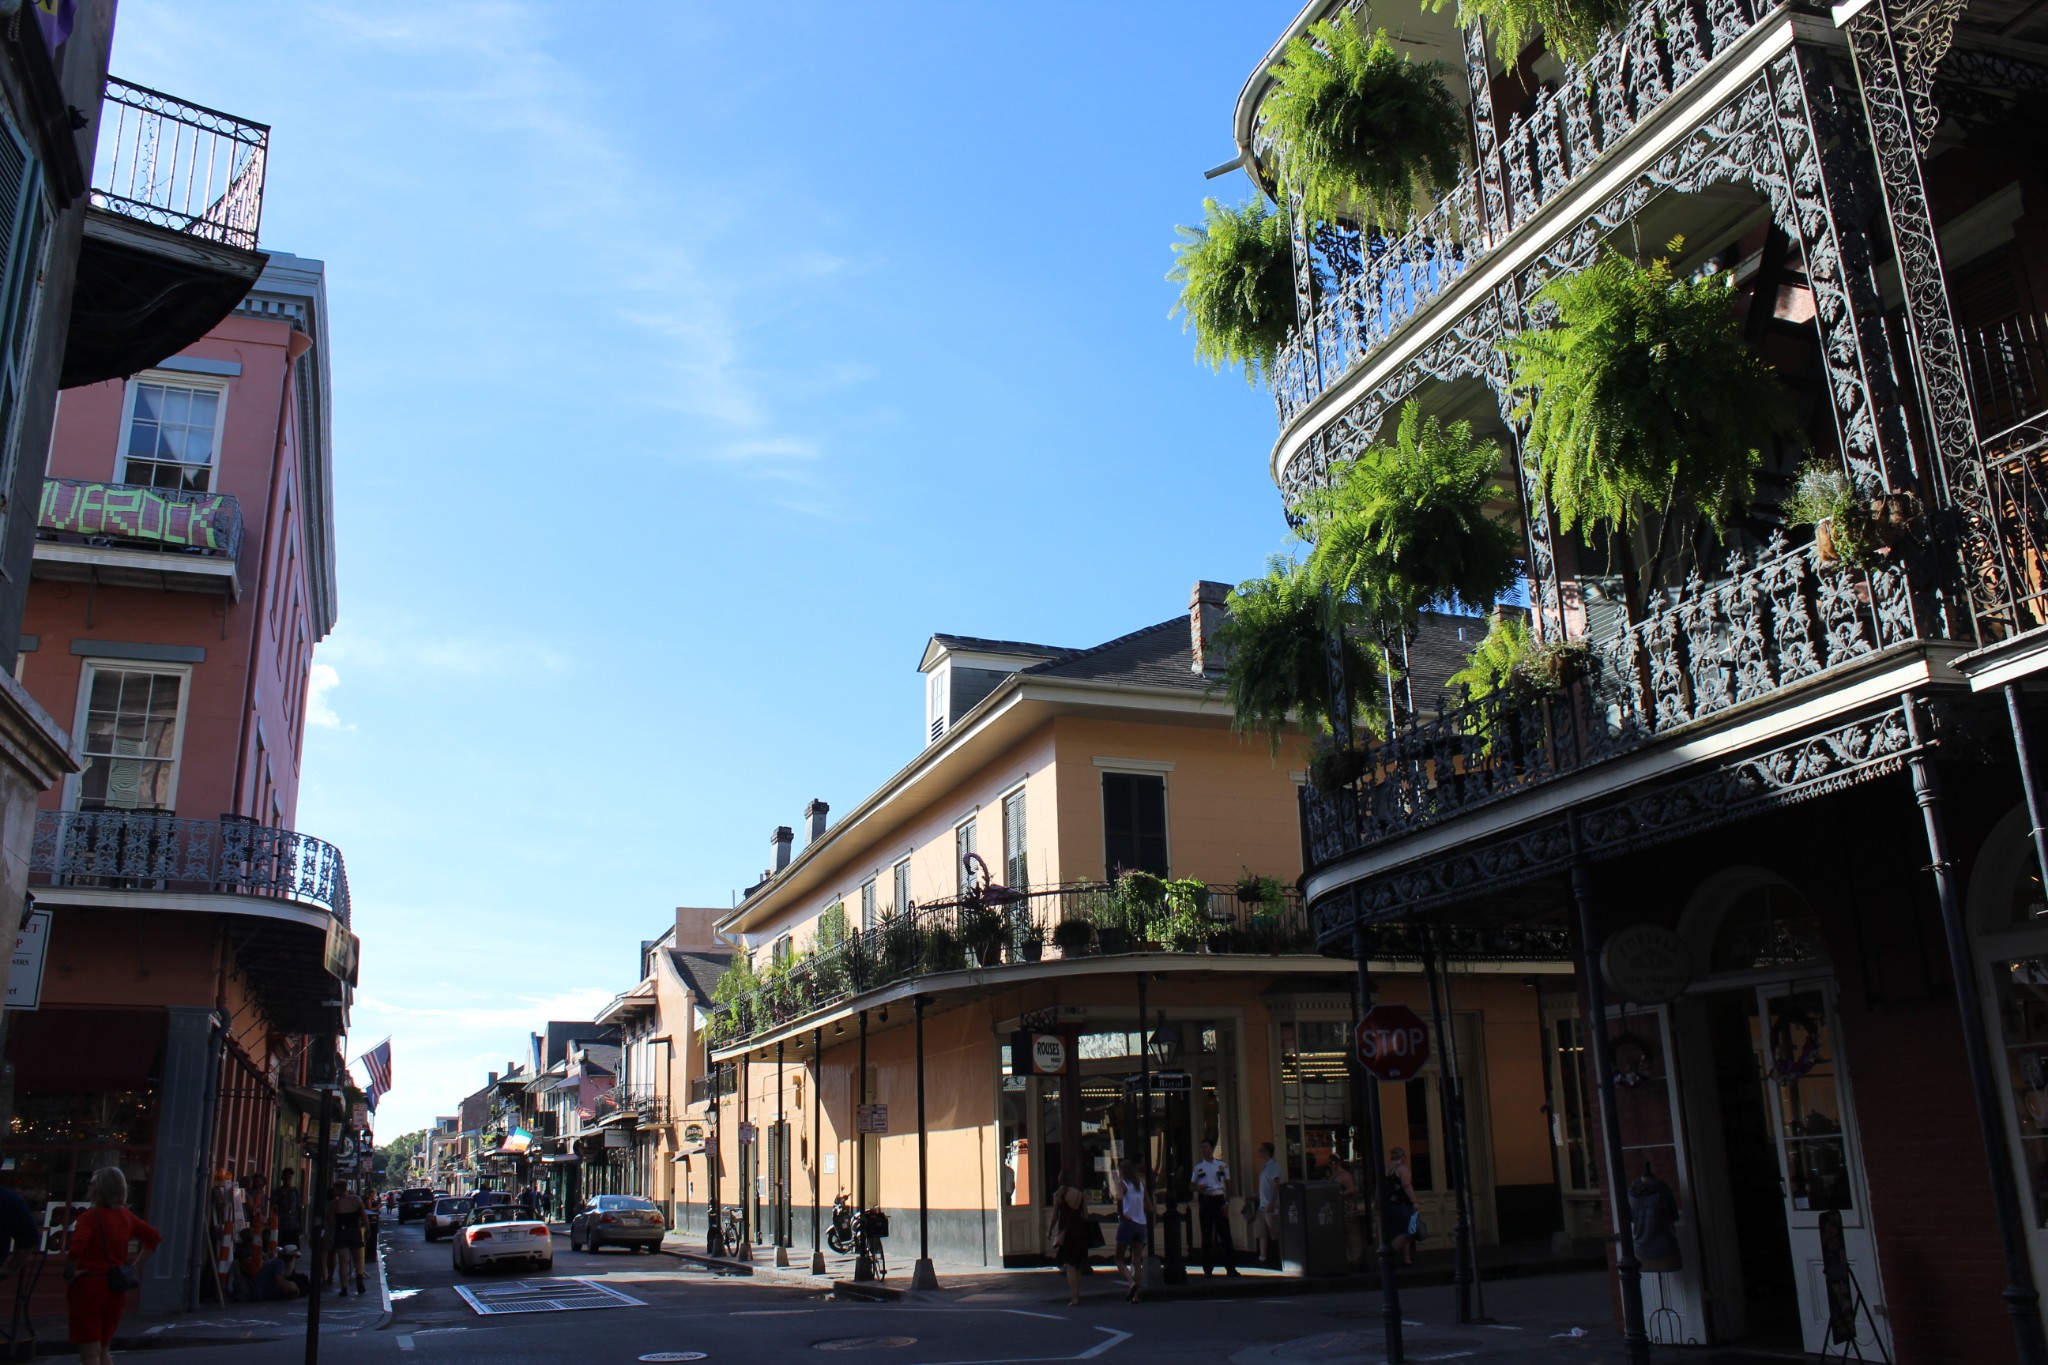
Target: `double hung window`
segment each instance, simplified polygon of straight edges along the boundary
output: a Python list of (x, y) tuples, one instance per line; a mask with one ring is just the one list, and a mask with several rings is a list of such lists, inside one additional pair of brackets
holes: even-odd
[(82, 746), (85, 763), (78, 781), (78, 808), (167, 811), (174, 806), (176, 768), (185, 673), (88, 665)]
[(910, 860), (905, 858), (894, 865), (892, 869), (892, 903), (890, 911), (891, 916), (905, 914), (911, 906), (910, 873)]
[(1162, 775), (1104, 771), (1103, 786), (1106, 874), (1112, 878), (1122, 871), (1142, 870), (1163, 877), (1169, 875), (1165, 799), (1165, 779)]
[(1026, 810), (1024, 789), (1020, 788), (1004, 797), (1002, 804), (1004, 849), (1002, 884), (1014, 890), (1023, 891), (1029, 887), (1028, 863), (1026, 851)]
[(211, 489), (217, 453), (224, 391), (220, 386), (188, 383), (153, 375), (128, 383), (128, 408), (123, 439), (123, 483), (199, 492)]
[(36, 323), (51, 215), (44, 193), (42, 168), (27, 143), (9, 119), (0, 114), (0, 511), (4, 511), (12, 494), (19, 450), (20, 402), (34, 354)]
[(859, 922), (857, 927), (864, 931), (873, 929), (876, 923), (877, 901), (877, 889), (875, 880), (871, 878), (861, 884), (859, 890)]
[(975, 879), (966, 860), (977, 852), (977, 821), (971, 818), (956, 828), (955, 872), (957, 893), (964, 896), (972, 887)]

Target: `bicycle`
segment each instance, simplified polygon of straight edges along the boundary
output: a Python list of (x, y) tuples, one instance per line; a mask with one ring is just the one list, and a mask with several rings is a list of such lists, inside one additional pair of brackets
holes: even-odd
[(738, 1207), (730, 1207), (722, 1210), (717, 1226), (720, 1236), (722, 1254), (727, 1257), (739, 1257), (745, 1245), (744, 1222)]
[(855, 1246), (864, 1248), (876, 1279), (885, 1279), (887, 1275), (887, 1263), (883, 1242), (888, 1234), (888, 1217), (879, 1207), (857, 1212), (853, 1215), (853, 1241)]

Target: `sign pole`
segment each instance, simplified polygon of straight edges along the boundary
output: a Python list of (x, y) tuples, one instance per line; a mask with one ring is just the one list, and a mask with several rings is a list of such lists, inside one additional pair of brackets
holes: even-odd
[(914, 1000), (915, 1055), (917, 1092), (918, 1162), (920, 1257), (913, 1267), (912, 1289), (937, 1289), (938, 1284), (929, 1251), (926, 1079), (923, 1023), (927, 998), (920, 994)]
[[(1382, 1191), (1386, 1172), (1380, 1082), (1376, 1076), (1368, 1076), (1361, 1065), (1361, 1079), (1367, 1098), (1367, 1138), (1372, 1168), (1367, 1188), (1371, 1191), (1379, 1239), (1380, 1287), (1384, 1341), (1388, 1365), (1404, 1365), (1405, 1360), (1397, 1265), (1399, 1257), (1393, 1245), (1393, 1231), (1387, 1225)], [(1371, 1011), (1376, 992), (1369, 970), (1369, 953), (1362, 925), (1354, 924), (1352, 949), (1356, 967), (1356, 1006), (1361, 1019)]]
[(304, 1365), (317, 1365), (318, 1359), (320, 1313), (324, 1287), (328, 1234), (328, 1190), (332, 1180), (332, 1113), (334, 1082), (334, 1055), (338, 1042), (332, 1034), (319, 1038), (319, 1094), (320, 1116), (315, 1181), (316, 1189), (308, 1200), (305, 1212), (311, 1229), (309, 1277), (312, 1286), (308, 1294)]

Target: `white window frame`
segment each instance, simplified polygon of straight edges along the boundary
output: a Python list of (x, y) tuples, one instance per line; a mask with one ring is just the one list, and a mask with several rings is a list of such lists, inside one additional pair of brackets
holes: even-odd
[[(176, 813), (182, 770), (182, 750), (186, 738), (192, 688), (193, 668), (188, 664), (87, 656), (81, 662), (72, 734), (79, 736), (82, 756), (93, 681), (97, 671), (141, 672), (165, 676), (178, 676), (181, 680), (170, 764), (171, 772), (168, 788), (169, 813)], [(76, 811), (82, 798), (82, 771), (66, 776), (64, 808)]]
[(891, 864), (892, 892), (892, 902), (889, 913), (892, 918), (907, 912), (911, 899), (911, 857), (907, 855)]
[(215, 393), (218, 400), (212, 445), (207, 466), (209, 473), (207, 493), (220, 494), (221, 455), (228, 409), (229, 379), (171, 370), (145, 370), (131, 377), (123, 386), (123, 406), (115, 454), (115, 482), (128, 484), (130, 433), (138, 384), (147, 383)]
[(878, 876), (871, 876), (860, 883), (858, 890), (858, 919), (857, 928), (863, 931), (874, 929), (878, 911)]

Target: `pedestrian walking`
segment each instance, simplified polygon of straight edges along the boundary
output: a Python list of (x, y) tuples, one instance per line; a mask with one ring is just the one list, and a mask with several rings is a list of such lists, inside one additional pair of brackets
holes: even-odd
[(1079, 1306), (1081, 1279), (1088, 1266), (1093, 1222), (1087, 1217), (1085, 1196), (1078, 1186), (1078, 1173), (1068, 1167), (1059, 1173), (1059, 1186), (1054, 1195), (1052, 1216), (1047, 1235), (1055, 1263), (1062, 1268), (1069, 1290), (1069, 1306)]
[(1199, 1147), (1201, 1158), (1193, 1167), (1192, 1182), (1197, 1194), (1199, 1222), (1202, 1239), (1202, 1261), (1205, 1276), (1211, 1276), (1219, 1253), (1228, 1277), (1239, 1277), (1241, 1272), (1236, 1268), (1228, 1205), (1229, 1165), (1215, 1156), (1215, 1144), (1204, 1140)]
[(288, 1166), (279, 1173), (277, 1185), (273, 1197), (280, 1246), (297, 1246), (301, 1243), (303, 1206), (300, 1191), (295, 1184), (297, 1172)]
[(1134, 1293), (1149, 1243), (1149, 1193), (1147, 1183), (1137, 1163), (1127, 1157), (1118, 1164), (1115, 1194), (1118, 1201), (1119, 1215), (1115, 1253), (1116, 1267)]
[(1282, 1178), (1273, 1143), (1266, 1142), (1259, 1145), (1261, 1164), (1257, 1180), (1255, 1207), (1248, 1218), (1253, 1224), (1252, 1234), (1257, 1254), (1262, 1264), (1275, 1267), (1279, 1259), (1279, 1224), (1278, 1191)]
[(328, 1212), (333, 1241), (326, 1278), (328, 1285), (338, 1283), (340, 1296), (348, 1295), (348, 1282), (352, 1272), (358, 1296), (366, 1293), (364, 1270), (366, 1210), (361, 1199), (349, 1191), (345, 1182), (335, 1181), (330, 1191)]
[(1404, 1149), (1397, 1147), (1391, 1150), (1386, 1173), (1383, 1179), (1380, 1210), (1384, 1237), (1401, 1256), (1404, 1265), (1412, 1265), (1414, 1245), (1420, 1240), (1422, 1230), (1409, 1167)]
[[(138, 1286), (140, 1266), (161, 1243), (161, 1233), (127, 1208), (127, 1181), (118, 1166), (96, 1169), (89, 1183), (90, 1207), (78, 1215), (70, 1231), (66, 1271), (70, 1340), (79, 1352), (81, 1365), (109, 1365), (111, 1345), (125, 1310), (127, 1293)], [(141, 1251), (130, 1261), (130, 1244), (140, 1244)]]

